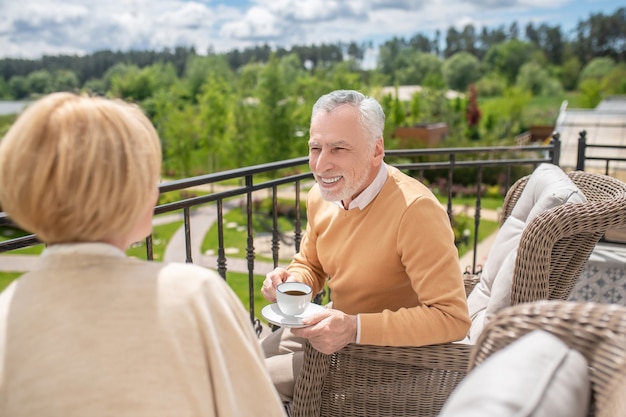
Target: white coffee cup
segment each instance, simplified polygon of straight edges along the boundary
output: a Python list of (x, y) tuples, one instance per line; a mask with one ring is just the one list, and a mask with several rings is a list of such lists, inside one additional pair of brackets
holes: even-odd
[(305, 283), (297, 282), (285, 282), (278, 285), (276, 289), (276, 298), (277, 304), (282, 313), (288, 316), (295, 316), (303, 313), (311, 302), (312, 296), (312, 288)]

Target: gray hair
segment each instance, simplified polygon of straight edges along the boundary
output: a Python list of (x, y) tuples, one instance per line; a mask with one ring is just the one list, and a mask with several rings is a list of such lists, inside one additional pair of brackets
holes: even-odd
[(329, 113), (338, 107), (346, 104), (354, 107), (358, 109), (360, 115), (359, 119), (361, 125), (369, 135), (372, 144), (378, 139), (383, 137), (385, 118), (384, 112), (378, 101), (372, 97), (366, 96), (360, 92), (353, 90), (336, 90), (320, 97), (314, 105), (312, 111), (312, 119), (319, 111), (324, 110)]

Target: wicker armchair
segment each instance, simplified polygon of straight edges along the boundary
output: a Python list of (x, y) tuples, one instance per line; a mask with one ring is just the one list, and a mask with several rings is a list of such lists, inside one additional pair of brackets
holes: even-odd
[(503, 309), (490, 321), (481, 334), (471, 354), (469, 367), (479, 366), (488, 356), (533, 330), (540, 329), (550, 332), (558, 337), (571, 348), (580, 352), (588, 360), (592, 392), (589, 416), (607, 417), (622, 416), (626, 415), (626, 331), (626, 307), (613, 304), (602, 304), (559, 301), (537, 301), (539, 302), (521, 304)]
[[(626, 183), (608, 176), (580, 171), (567, 173), (570, 178), (582, 191), (588, 202), (584, 204), (566, 204), (544, 212), (526, 226), (518, 247), (511, 299), (511, 305), (545, 299), (565, 300), (571, 292), (597, 242), (601, 239), (608, 229), (626, 225)], [(509, 216), (529, 177), (526, 176), (516, 182), (508, 192), (503, 205), (503, 221)]]
[[(307, 344), (305, 348), (304, 365), (296, 383), (291, 412), (294, 417), (331, 416), (436, 416), (451, 392), (467, 373), (472, 346), (460, 342), (418, 347), (392, 347), (365, 345), (350, 345), (331, 355), (322, 354)], [(568, 174), (584, 193), (589, 202), (582, 204), (570, 204), (554, 208), (538, 216), (525, 228), (519, 245), (512, 286), (511, 305), (545, 299), (566, 300), (595, 245), (608, 228), (626, 224), (626, 184), (608, 176), (582, 172)], [(503, 210), (503, 221), (510, 213), (528, 179), (524, 177), (516, 182), (506, 195)], [(471, 288), (475, 281), (474, 277), (466, 276), (466, 288)]]

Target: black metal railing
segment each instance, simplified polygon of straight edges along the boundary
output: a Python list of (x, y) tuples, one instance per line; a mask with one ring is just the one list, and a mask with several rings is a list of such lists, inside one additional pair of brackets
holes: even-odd
[[(626, 162), (626, 158), (622, 158), (614, 155), (619, 155), (620, 153), (614, 151), (619, 150), (626, 150), (626, 146), (622, 145), (594, 144), (587, 143), (587, 134), (586, 130), (581, 130), (579, 134), (577, 150), (577, 159), (576, 170), (585, 170), (586, 166), (586, 161), (602, 161), (604, 164), (604, 175), (610, 175), (611, 169), (615, 167), (616, 163), (622, 162)], [(586, 153), (590, 149), (601, 149), (606, 151), (605, 156), (593, 156)], [(612, 166), (611, 163), (615, 163)]]
[[(260, 325), (255, 316), (254, 301), (254, 276), (260, 274), (260, 262), (255, 260), (255, 253), (253, 220), (260, 193), (271, 200), (271, 265), (265, 265), (271, 268), (280, 265), (281, 233), (278, 227), (279, 197), (292, 196), (288, 199), (293, 202), (293, 234), (294, 250), (298, 252), (303, 233), (302, 196), (313, 179), (308, 167), (308, 157), (292, 159), (166, 182), (159, 185), (162, 196), (175, 191), (192, 190), (202, 187), (212, 190), (207, 194), (194, 196), (159, 205), (155, 209), (155, 216), (170, 213), (182, 214), (184, 233), (184, 262), (195, 262), (194, 253), (199, 253), (197, 249), (192, 247), (192, 210), (209, 205), (215, 205), (216, 215), (218, 249), (213, 265), (204, 265), (213, 268), (226, 280), (229, 263), (242, 262), (241, 258), (226, 255), (224, 240), (224, 211), (236, 207), (245, 209), (247, 241), (246, 245), (245, 266), (248, 276), (249, 306), (250, 318), (260, 332)], [(459, 184), (470, 184), (474, 196), (474, 238), (472, 244), (474, 255), (472, 265), (467, 268), (472, 273), (478, 272), (480, 268), (476, 263), (476, 251), (481, 220), (481, 201), (484, 190), (485, 175), (497, 176), (502, 197), (513, 182), (523, 175), (530, 173), (541, 162), (559, 163), (560, 143), (556, 134), (550, 145), (422, 149), (386, 150), (385, 161), (419, 179), (431, 184), (437, 183), (445, 187), (446, 208), (449, 216), (453, 221), (453, 201)], [(0, 254), (40, 243), (34, 235), (0, 241)], [(152, 236), (146, 239), (147, 259), (154, 259)], [(4, 213), (0, 213), (0, 226), (12, 224)]]

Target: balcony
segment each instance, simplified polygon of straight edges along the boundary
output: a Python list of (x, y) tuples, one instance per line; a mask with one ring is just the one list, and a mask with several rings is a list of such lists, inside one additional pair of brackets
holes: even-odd
[[(161, 200), (155, 211), (155, 224), (182, 221), (182, 225), (169, 242), (162, 259), (156, 260), (192, 262), (214, 269), (228, 282), (230, 273), (237, 272), (247, 274), (247, 294), (250, 319), (259, 334), (263, 328), (255, 312), (262, 306), (255, 306), (255, 297), (260, 293), (258, 285), (259, 278), (277, 266), (287, 264), (294, 251), (298, 251), (306, 224), (305, 209), (306, 193), (314, 181), (308, 167), (308, 157), (303, 157), (167, 182), (160, 184)], [(483, 216), (483, 203), (487, 195), (500, 201), (512, 183), (544, 161), (559, 165), (560, 143), (556, 134), (550, 145), (387, 150), (385, 161), (429, 185), (445, 207), (454, 227), (460, 253), (464, 253), (462, 269), (469, 273), (478, 273), (481, 267), (477, 254), (479, 237), (487, 217), (494, 223), (494, 210), (490, 210), (491, 216)], [(34, 234), (0, 241), (0, 270), (22, 272), (27, 268), (18, 266), (29, 255), (15, 255), (14, 250), (40, 244)], [(240, 233), (245, 234), (245, 253), (232, 253), (225, 239), (231, 224), (224, 217), (232, 210), (239, 210), (244, 220), (238, 227)], [(145, 259), (155, 260), (153, 235), (145, 241)], [(201, 246), (207, 235), (212, 233), (211, 240), (216, 242), (213, 251), (202, 251)], [(0, 213), (0, 227), (11, 225), (11, 221), (4, 213)]]

